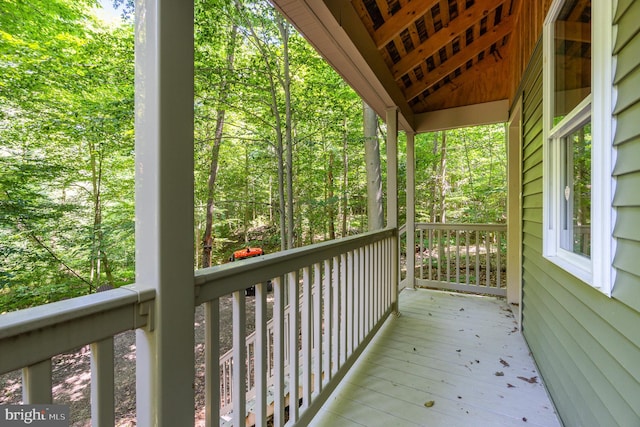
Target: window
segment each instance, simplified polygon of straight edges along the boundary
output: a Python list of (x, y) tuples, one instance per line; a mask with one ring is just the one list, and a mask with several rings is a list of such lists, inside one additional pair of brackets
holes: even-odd
[(612, 4), (606, 0), (554, 0), (544, 26), (544, 100), (543, 247), (543, 256), (585, 282), (610, 296), (612, 280), (611, 256), (613, 243), (612, 234), (612, 129), (613, 125), (612, 106)]

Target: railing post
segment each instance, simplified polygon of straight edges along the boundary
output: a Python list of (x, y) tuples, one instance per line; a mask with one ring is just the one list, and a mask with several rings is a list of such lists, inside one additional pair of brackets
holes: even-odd
[(23, 395), (23, 404), (46, 404), (52, 402), (52, 368), (51, 358), (22, 369)]
[(246, 383), (247, 377), (246, 360), (247, 356), (245, 344), (246, 344), (246, 305), (245, 296), (243, 291), (235, 291), (232, 296), (232, 317), (233, 339), (233, 361), (232, 370), (233, 374), (232, 383), (233, 421), (233, 426), (240, 426), (245, 424), (246, 416)]
[[(387, 227), (394, 228), (398, 228), (398, 144), (398, 108), (394, 106), (386, 109), (387, 137), (386, 149), (387, 156)], [(398, 313), (399, 261), (399, 246), (398, 237), (396, 233), (396, 243), (392, 248), (392, 252), (390, 255), (390, 262), (392, 266), (392, 305), (394, 313)]]
[(135, 46), (136, 56), (135, 89), (136, 215), (136, 285), (156, 289), (154, 324), (145, 330), (137, 330), (136, 376), (137, 380), (137, 425), (142, 426), (186, 426), (194, 424), (194, 302), (195, 298), (193, 268), (193, 32), (194, 3), (180, 0), (136, 0)]
[(115, 425), (115, 415), (114, 410), (115, 406), (114, 391), (114, 337), (110, 337), (95, 343), (91, 343), (91, 418), (92, 426), (106, 426)]
[(205, 422), (206, 427), (218, 426), (220, 422), (220, 370), (220, 333), (219, 329), (220, 311), (219, 299), (215, 299), (206, 303), (204, 307), (205, 313)]
[(415, 289), (415, 149), (415, 134), (412, 132), (406, 132), (407, 141), (406, 146), (406, 161), (407, 165), (406, 180), (406, 247), (406, 271), (407, 287), (411, 289)]

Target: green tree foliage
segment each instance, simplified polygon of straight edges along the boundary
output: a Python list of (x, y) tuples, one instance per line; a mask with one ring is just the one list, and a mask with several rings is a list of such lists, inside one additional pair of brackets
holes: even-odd
[[(196, 18), (196, 57), (205, 58), (197, 52), (208, 51), (213, 43), (218, 43), (221, 49), (208, 65), (197, 60), (197, 68), (202, 68), (204, 77), (210, 68), (220, 71), (211, 75), (211, 83), (202, 86), (210, 101), (222, 99), (210, 89), (219, 87), (226, 67), (224, 53), (229, 28), (235, 25), (239, 30), (235, 48), (234, 71), (228, 78), (228, 91), (224, 106), (226, 110), (225, 129), (220, 148), (219, 167), (215, 190), (215, 246), (218, 263), (225, 258), (225, 242), (234, 231), (241, 231), (248, 243), (253, 239), (245, 235), (249, 228), (261, 227), (270, 230), (265, 241), (253, 242), (277, 248), (290, 233), (296, 246), (340, 235), (336, 231), (343, 216), (348, 217), (351, 228), (353, 215), (345, 212), (361, 211), (354, 204), (362, 204), (362, 196), (349, 197), (364, 175), (358, 149), (361, 139), (361, 114), (358, 97), (298, 34), (288, 29), (287, 47), (290, 81), (289, 86), (290, 110), (287, 109), (287, 74), (285, 70), (283, 32), (278, 27), (276, 12), (266, 1), (240, 3), (235, 1), (236, 9), (223, 8), (221, 13)], [(209, 156), (204, 148), (196, 152), (196, 174), (196, 224), (204, 224), (204, 190)], [(209, 122), (196, 122), (196, 143), (209, 140), (213, 118), (209, 113)], [(294, 233), (280, 232), (287, 224), (281, 217), (293, 218)], [(217, 34), (206, 34), (215, 19), (221, 21)], [(286, 168), (291, 165), (291, 191), (285, 184)], [(202, 102), (196, 101), (196, 114), (207, 110), (204, 97)], [(345, 179), (344, 158), (350, 159), (349, 172)], [(285, 156), (289, 137), (291, 154), (291, 162)], [(195, 232), (200, 237), (205, 231), (202, 225)], [(347, 187), (344, 182), (349, 179), (356, 185)]]
[(40, 303), (91, 291), (105, 280), (112, 286), (131, 280), (133, 271), (133, 88), (133, 40), (131, 27), (105, 28), (90, 14), (94, 2), (63, 0), (20, 2), (1, 0), (0, 5), (0, 190), (0, 289), (0, 312), (17, 305), (23, 305), (20, 296), (30, 299), (30, 303)]
[(506, 219), (506, 170), (507, 164), (504, 125), (492, 125), (446, 131), (446, 172), (443, 181), (440, 168), (442, 152), (441, 147), (442, 133), (430, 133), (418, 135), (416, 139), (416, 215), (418, 221), (428, 222), (440, 216), (440, 209), (437, 205), (438, 181), (444, 182), (445, 204), (447, 222), (480, 223), (504, 223)]
[[(95, 291), (98, 286), (130, 283), (134, 277), (134, 232), (133, 25), (130, 19), (108, 28), (92, 17), (93, 0), (0, 0), (0, 312)], [(211, 264), (225, 262), (231, 251), (246, 244), (263, 246), (269, 251), (336, 238), (367, 230), (366, 177), (362, 101), (294, 29), (285, 23), (266, 0), (195, 0), (195, 61), (194, 138), (195, 226), (194, 257), (201, 266), (208, 209), (212, 215)], [(441, 134), (419, 135), (416, 140), (418, 221), (439, 216), (436, 189), (441, 188), (446, 199), (447, 221), (500, 222), (503, 218), (505, 178), (504, 135), (501, 126), (447, 132), (447, 175), (441, 177)], [(385, 183), (384, 125), (380, 126), (382, 179)], [(130, 18), (134, 7), (131, 0), (114, 0)], [(405, 174), (401, 137), (400, 167), (401, 183)]]

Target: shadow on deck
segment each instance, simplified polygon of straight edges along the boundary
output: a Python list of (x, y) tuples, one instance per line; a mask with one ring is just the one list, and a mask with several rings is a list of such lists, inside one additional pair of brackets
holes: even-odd
[(517, 320), (506, 302), (501, 299), (426, 290), (404, 290), (400, 296), (401, 317), (389, 319), (327, 402), (313, 421), (313, 426), (511, 426), (518, 425), (541, 426), (561, 426), (525, 341), (518, 329)]

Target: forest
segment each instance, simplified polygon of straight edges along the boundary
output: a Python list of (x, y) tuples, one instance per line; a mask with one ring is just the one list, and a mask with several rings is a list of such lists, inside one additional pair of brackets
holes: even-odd
[[(132, 3), (127, 0), (113, 0), (123, 16), (113, 23), (98, 18), (96, 0), (0, 0), (0, 313), (129, 284), (135, 281), (134, 190), (134, 49)], [(378, 118), (369, 119), (361, 99), (266, 0), (195, 0), (194, 182), (195, 186), (194, 269), (225, 263), (233, 251), (252, 244), (271, 252), (364, 232), (370, 227), (367, 186), (371, 156), (378, 162), (383, 194), (377, 203), (385, 201), (385, 124)], [(496, 125), (416, 135), (416, 221), (428, 222), (505, 223), (506, 180), (505, 125)], [(405, 151), (402, 133), (400, 139), (400, 223), (404, 223)]]

